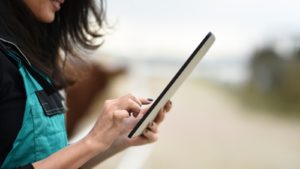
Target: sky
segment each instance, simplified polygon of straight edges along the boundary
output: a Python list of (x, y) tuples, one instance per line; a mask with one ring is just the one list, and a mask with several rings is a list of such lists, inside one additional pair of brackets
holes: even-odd
[(248, 58), (254, 50), (274, 40), (281, 46), (288, 46), (292, 44), (286, 42), (294, 35), (300, 36), (300, 1), (298, 0), (129, 0), (125, 1), (117, 0), (107, 0), (107, 19), (109, 24), (112, 28), (106, 37), (104, 46), (101, 48), (102, 52), (108, 53), (113, 55), (132, 58), (157, 58), (161, 57), (184, 58), (191, 53), (209, 31), (213, 32), (217, 39), (213, 47), (209, 53), (209, 60)]

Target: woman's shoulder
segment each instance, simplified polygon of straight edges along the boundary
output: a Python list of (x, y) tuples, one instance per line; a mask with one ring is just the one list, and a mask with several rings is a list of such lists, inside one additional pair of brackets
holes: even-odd
[(4, 51), (1, 50), (0, 53), (0, 82), (2, 82), (5, 75), (16, 75), (16, 73), (18, 70), (17, 66), (13, 61), (9, 59), (7, 55), (6, 55)]
[(5, 57), (4, 50), (3, 52), (0, 48), (0, 87), (2, 87), (3, 75), (6, 71), (8, 62), (9, 61), (8, 59), (6, 55)]
[(15, 62), (6, 55), (5, 52), (1, 51), (0, 52), (0, 89), (1, 93), (5, 92), (7, 88), (11, 89), (14, 88), (20, 90), (20, 89), (23, 90), (22, 88), (23, 84), (23, 81), (19, 72), (18, 67), (16, 62)]
[(17, 69), (17, 67), (14, 63), (14, 62), (11, 61), (7, 55), (5, 49), (6, 51), (7, 46), (0, 40), (0, 74), (1, 74), (5, 73), (3, 72), (8, 73), (10, 72), (6, 72), (12, 69)]

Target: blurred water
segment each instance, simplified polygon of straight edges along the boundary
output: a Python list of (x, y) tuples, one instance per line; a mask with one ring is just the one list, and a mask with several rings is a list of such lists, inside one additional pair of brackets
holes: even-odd
[[(205, 56), (201, 62), (197, 66), (190, 76), (192, 78), (198, 79), (200, 78), (209, 80), (214, 81), (218, 83), (238, 87), (246, 84), (250, 77), (250, 73), (248, 65), (250, 60), (245, 58), (233, 59), (207, 60), (207, 56)], [(186, 56), (185, 60), (184, 57), (178, 58), (166, 57), (162, 56), (163, 57), (143, 58), (135, 59), (123, 57), (115, 57), (116, 61), (128, 64), (131, 72), (138, 75), (132, 75), (136, 77), (145, 79), (151, 77), (158, 77), (162, 78), (171, 79), (183, 64), (189, 56)]]

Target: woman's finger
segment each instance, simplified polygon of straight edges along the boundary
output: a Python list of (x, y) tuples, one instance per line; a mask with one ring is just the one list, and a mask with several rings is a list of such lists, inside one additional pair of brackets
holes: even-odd
[(127, 94), (129, 95), (126, 95), (120, 98), (120, 107), (121, 109), (125, 109), (129, 111), (134, 117), (137, 117), (141, 110), (141, 107), (143, 103), (142, 102), (142, 101), (133, 95), (131, 94)]
[(126, 118), (129, 118), (130, 116), (128, 111), (124, 110), (117, 110), (113, 112), (113, 119), (117, 121), (121, 121)]
[(164, 120), (165, 116), (165, 114), (171, 110), (172, 106), (172, 102), (170, 101), (168, 101), (165, 105), (159, 112), (155, 119), (154, 118), (154, 123), (155, 121), (158, 125), (159, 124)]
[(135, 96), (131, 94), (130, 94), (126, 95), (126, 96), (135, 102), (140, 106), (142, 106), (142, 102), (139, 100), (140, 99)]
[(158, 140), (158, 133), (155, 133), (151, 131), (146, 129), (143, 133), (143, 136), (147, 139), (149, 143), (154, 142)]
[(165, 109), (161, 109), (158, 114), (154, 120), (154, 123), (155, 121), (158, 125), (159, 124), (163, 121), (165, 117), (165, 113), (167, 113), (163, 110)]
[(148, 129), (153, 132), (156, 133), (158, 132), (158, 124), (154, 122), (152, 122), (148, 125), (147, 129)]
[(126, 109), (131, 113), (133, 113), (131, 114), (135, 117), (137, 117), (141, 110), (141, 106), (137, 103), (134, 101), (130, 99), (127, 104), (127, 106), (125, 106), (125, 110)]
[(144, 105), (145, 105), (149, 104), (153, 102), (153, 99), (149, 98), (139, 98), (140, 102)]
[(172, 101), (169, 100), (165, 105), (164, 108), (165, 111), (168, 112), (171, 110), (172, 106)]

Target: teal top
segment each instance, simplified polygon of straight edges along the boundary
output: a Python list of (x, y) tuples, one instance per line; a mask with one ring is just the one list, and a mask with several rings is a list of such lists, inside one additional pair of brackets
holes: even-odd
[(45, 92), (43, 87), (32, 74), (28, 70), (28, 66), (24, 66), (24, 63), (18, 53), (14, 51), (8, 51), (6, 56), (13, 58), (18, 64), (18, 68), (24, 82), (25, 89), (27, 98), (22, 126), (15, 140), (12, 148), (2, 165), (1, 168), (6, 169), (19, 167), (36, 162), (45, 158), (67, 146), (67, 136), (65, 127), (64, 110), (61, 106), (57, 106), (61, 104), (57, 93), (53, 94), (48, 94)]

